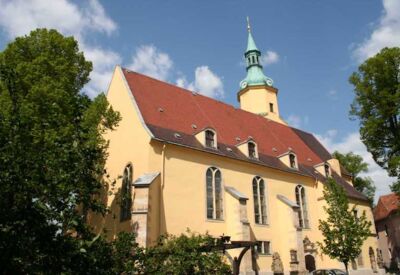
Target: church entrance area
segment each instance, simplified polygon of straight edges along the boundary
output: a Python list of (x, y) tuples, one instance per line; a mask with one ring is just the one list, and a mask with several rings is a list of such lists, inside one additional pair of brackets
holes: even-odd
[(306, 270), (307, 268), (308, 272), (310, 272), (314, 271), (316, 268), (315, 264), (315, 260), (313, 256), (309, 254), (305, 256), (305, 260)]

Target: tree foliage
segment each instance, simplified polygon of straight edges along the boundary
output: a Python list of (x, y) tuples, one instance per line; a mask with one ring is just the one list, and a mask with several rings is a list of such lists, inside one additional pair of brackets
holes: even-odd
[(389, 175), (400, 177), (400, 126), (399, 122), (400, 116), (400, 48), (395, 47), (393, 48), (384, 48), (376, 55), (368, 59), (358, 67), (358, 71), (353, 73), (350, 78), (350, 83), (354, 85), (355, 98), (351, 108), (351, 115), (360, 120), (360, 134), (363, 142), (371, 153), (376, 163), (388, 171)]
[(105, 132), (115, 129), (120, 119), (119, 114), (110, 107), (104, 95), (100, 95), (92, 100), (80, 92), (88, 81), (92, 65), (79, 50), (77, 42), (71, 37), (65, 37), (54, 30), (38, 29), (23, 37), (18, 38), (0, 53), (0, 260), (0, 274), (142, 274), (152, 272), (175, 274), (187, 274), (226, 273), (229, 269), (218, 252), (206, 251), (204, 246), (211, 242), (211, 236), (193, 234), (176, 237), (170, 236), (163, 237), (157, 246), (145, 250), (137, 245), (134, 233), (121, 233), (110, 243), (101, 235), (94, 235), (86, 223), (86, 214), (90, 211), (104, 214), (107, 210), (98, 196), (103, 188), (104, 165), (107, 157), (108, 142), (103, 137)]
[(157, 245), (146, 250), (143, 265), (145, 274), (227, 274), (231, 274), (230, 266), (225, 263), (221, 251), (215, 250), (212, 248), (216, 246), (215, 238), (214, 240), (209, 234), (204, 235), (196, 234), (189, 231), (185, 234), (182, 234), (178, 236), (168, 235), (161, 236)]
[(362, 177), (358, 175), (362, 172), (368, 172), (368, 163), (364, 162), (362, 156), (358, 155), (351, 152), (344, 154), (336, 151), (333, 153), (333, 157), (339, 160), (340, 164), (344, 166), (347, 171), (351, 174), (352, 178), (352, 183), (356, 190), (364, 194), (369, 200), (372, 205), (376, 188), (371, 178), (369, 177)]
[(332, 178), (329, 178), (324, 188), (324, 198), (327, 204), (328, 205), (323, 207), (327, 214), (327, 220), (319, 220), (319, 230), (321, 230), (323, 237), (323, 243), (318, 243), (323, 253), (327, 255), (331, 258), (336, 259), (344, 263), (347, 271), (348, 268), (348, 263), (355, 259), (360, 254), (362, 245), (369, 235), (370, 233), (371, 222), (367, 220), (365, 212), (358, 216), (354, 215), (355, 205), (351, 209), (349, 206), (349, 201), (343, 188), (336, 183)]
[[(80, 92), (88, 81), (92, 65), (79, 50), (77, 42), (71, 37), (65, 37), (54, 30), (38, 29), (26, 36), (17, 38), (0, 53), (0, 257), (0, 265), (5, 273), (56, 273), (67, 272), (76, 267), (78, 273), (85, 268), (76, 265), (89, 263), (84, 247), (93, 240), (94, 236), (90, 233), (85, 222), (85, 212), (90, 211), (105, 213), (106, 207), (96, 198), (102, 187), (102, 179), (106, 157), (107, 141), (103, 139), (103, 133), (114, 128), (120, 119), (118, 113), (114, 112), (103, 94), (92, 100)], [(94, 245), (102, 243), (98, 240)], [(94, 251), (100, 251), (98, 247)], [(107, 262), (107, 256), (103, 262)]]

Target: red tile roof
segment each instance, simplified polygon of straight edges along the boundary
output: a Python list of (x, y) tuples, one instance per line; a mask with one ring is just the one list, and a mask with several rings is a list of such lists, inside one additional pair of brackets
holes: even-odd
[[(314, 165), (319, 164), (332, 158), (330, 154), (312, 134), (270, 120), (260, 116), (240, 109), (216, 100), (128, 70), (122, 69), (127, 82), (137, 103), (145, 123), (156, 139), (166, 141), (225, 156), (255, 163), (294, 173), (298, 173), (310, 177), (322, 177), (315, 173)], [(203, 129), (209, 127), (215, 129), (217, 134), (218, 150), (204, 148), (197, 140), (194, 135)], [(259, 160), (250, 160), (237, 149), (236, 145), (248, 139), (251, 136), (258, 146)], [(288, 152), (289, 148), (296, 153), (300, 171), (294, 171), (282, 163), (277, 157), (282, 154)], [(365, 200), (365, 196), (358, 192), (350, 185), (346, 183), (345, 189), (349, 190), (352, 197)], [(175, 137), (177, 132), (181, 138)]]
[(393, 193), (390, 194), (382, 196), (379, 198), (377, 206), (373, 209), (374, 220), (377, 221), (387, 218), (390, 214), (396, 211), (398, 211), (400, 204), (400, 198), (397, 194)]

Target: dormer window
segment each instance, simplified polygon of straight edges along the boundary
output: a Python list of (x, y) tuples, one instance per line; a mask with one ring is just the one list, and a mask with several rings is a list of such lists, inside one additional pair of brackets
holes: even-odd
[(327, 178), (331, 176), (330, 170), (330, 166), (328, 164), (324, 164), (324, 167), (325, 175)]
[(296, 156), (294, 154), (290, 153), (289, 156), (289, 163), (291, 168), (296, 169), (297, 169), (297, 167)]
[(205, 133), (205, 143), (206, 147), (214, 148), (216, 147), (215, 144), (215, 134), (214, 132), (210, 130), (206, 130)]
[(253, 142), (248, 142), (248, 154), (249, 158), (257, 158), (256, 147), (255, 143)]

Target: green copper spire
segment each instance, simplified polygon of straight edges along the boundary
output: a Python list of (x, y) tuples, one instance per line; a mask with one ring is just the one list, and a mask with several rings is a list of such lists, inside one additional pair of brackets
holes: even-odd
[(250, 24), (249, 17), (247, 17), (247, 23), (248, 37), (248, 41), (247, 48), (246, 52), (253, 51), (255, 50), (258, 51), (258, 49), (252, 36), (251, 32), (251, 28)]
[(261, 53), (258, 49), (252, 36), (249, 19), (247, 16), (248, 43), (247, 48), (245, 54), (247, 75), (245, 79), (240, 82), (240, 88), (243, 89), (249, 86), (265, 85), (272, 86), (273, 80), (265, 76), (260, 61)]

